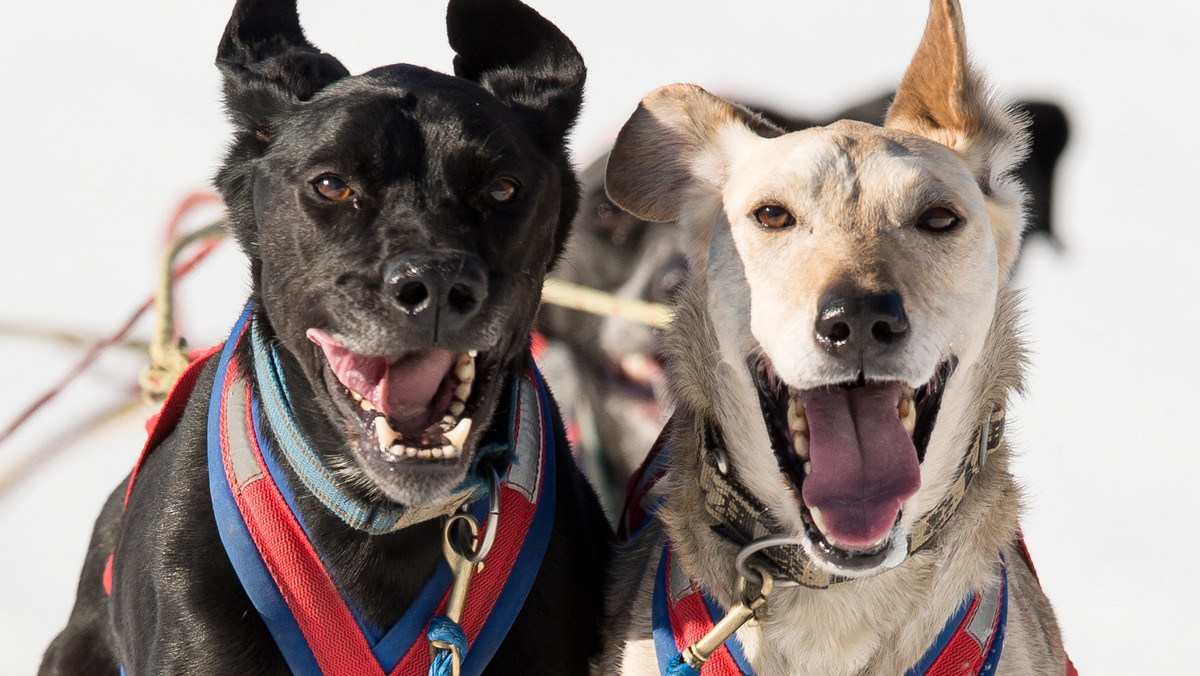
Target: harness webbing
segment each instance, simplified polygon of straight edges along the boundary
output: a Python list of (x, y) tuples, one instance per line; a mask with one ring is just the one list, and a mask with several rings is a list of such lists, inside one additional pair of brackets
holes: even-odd
[[(1002, 652), (1006, 628), (1008, 593), (1007, 571), (1001, 556), (997, 574), (998, 583), (968, 596), (950, 618), (925, 654), (915, 665), (905, 672), (905, 676), (980, 676), (994, 673)], [(664, 539), (652, 595), (653, 637), (660, 674), (667, 676), (695, 673), (695, 669), (680, 665), (680, 652), (712, 630), (724, 616), (724, 610), (690, 579), (675, 560), (668, 541)], [(735, 634), (728, 639), (703, 666), (703, 676), (754, 676), (755, 672)]]
[[(555, 451), (548, 396), (535, 366), (513, 383), (507, 442), (492, 445), (479, 453), (511, 459), (500, 483), (500, 521), (485, 566), (473, 576), (460, 626), (440, 620), (453, 576), (444, 560), (396, 625), (385, 631), (365, 623), (343, 596), (301, 521), (288, 479), (279, 462), (285, 457), (271, 440), (287, 443), (286, 436), (265, 434), (269, 423), (264, 395), (239, 361), (238, 343), (254, 331), (251, 307), (247, 307), (222, 349), (209, 403), (208, 452), (210, 493), (221, 539), (248, 596), (259, 612), (293, 673), (304, 675), (424, 676), (430, 672), (431, 652), (426, 633), (460, 634), (467, 644), (461, 674), (474, 675), (482, 671), (511, 627), (535, 579), (553, 527), (555, 496)], [(142, 461), (177, 422), (204, 362), (197, 361), (189, 368), (154, 422)], [(469, 507), (475, 519), (487, 528), (487, 502), (479, 499)], [(104, 580), (111, 594), (111, 556)], [(286, 402), (270, 402), (270, 406), (288, 411)]]

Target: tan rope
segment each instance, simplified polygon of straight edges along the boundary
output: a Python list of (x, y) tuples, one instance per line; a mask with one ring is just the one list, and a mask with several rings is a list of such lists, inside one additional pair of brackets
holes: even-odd
[(553, 278), (547, 278), (543, 290), (542, 298), (543, 302), (603, 316), (616, 316), (645, 325), (658, 328), (667, 328), (673, 316), (672, 310), (666, 305), (631, 299), (623, 298), (584, 286)]
[(179, 237), (172, 241), (160, 260), (158, 280), (155, 296), (155, 329), (149, 345), (150, 362), (140, 375), (139, 382), (145, 399), (152, 402), (160, 401), (191, 362), (187, 357), (185, 339), (175, 337), (174, 308), (174, 277), (175, 261), (185, 248), (199, 241), (223, 237), (227, 234), (227, 219), (221, 219), (191, 233)]

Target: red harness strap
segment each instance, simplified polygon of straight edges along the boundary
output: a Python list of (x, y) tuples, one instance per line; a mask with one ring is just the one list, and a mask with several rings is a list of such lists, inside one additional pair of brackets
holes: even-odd
[[(210, 358), (219, 353), (223, 344), (218, 344), (192, 354), (193, 360), (173, 385), (162, 405), (146, 422), (147, 439), (127, 482), (122, 511), (127, 504), (138, 472), (153, 450), (174, 430), (182, 416), (200, 374)], [(102, 581), (106, 594), (111, 594), (113, 556), (110, 552), (102, 576)]]

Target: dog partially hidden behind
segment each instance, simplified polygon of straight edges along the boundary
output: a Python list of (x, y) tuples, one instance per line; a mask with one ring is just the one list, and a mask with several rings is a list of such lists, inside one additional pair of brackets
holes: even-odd
[[(546, 269), (561, 251), (579, 196), (565, 141), (579, 111), (586, 69), (575, 47), (554, 25), (517, 0), (450, 0), (446, 22), (455, 76), (412, 65), (389, 65), (355, 76), (304, 38), (294, 0), (239, 0), (217, 51), (235, 137), (216, 181), (251, 269), (250, 304), (223, 351), (189, 372), (171, 399), (132, 481), (113, 491), (97, 522), (69, 623), (45, 653), (42, 674), (157, 674), (426, 673), (433, 651), (470, 674), (582, 674), (599, 646), (600, 595), (611, 534), (595, 496), (571, 460), (565, 430), (528, 357), (531, 329)], [(451, 582), (466, 595), (459, 618), (439, 605)], [(480, 567), (464, 558), (487, 555)]]
[[(666, 86), (645, 98), (620, 132), (607, 166), (607, 192), (615, 204), (647, 221), (676, 221), (685, 233), (691, 276), (678, 297), (676, 318), (667, 336), (667, 372), (677, 403), (661, 448), (639, 475), (622, 524), (631, 537), (618, 551), (612, 568), (603, 674), (743, 673), (820, 676), (995, 673), (1007, 676), (1070, 673), (1054, 614), (1026, 557), (1017, 526), (1021, 502), (1003, 435), (1005, 401), (1020, 386), (1025, 355), (1018, 336), (1019, 308), (1009, 277), (1019, 252), (1025, 194), (1011, 172), (1028, 145), (1021, 117), (993, 102), (979, 73), (968, 63), (961, 11), (956, 0), (932, 0), (926, 31), (882, 127), (848, 120), (788, 135), (764, 118), (692, 85)], [(725, 666), (702, 668), (707, 658)]]

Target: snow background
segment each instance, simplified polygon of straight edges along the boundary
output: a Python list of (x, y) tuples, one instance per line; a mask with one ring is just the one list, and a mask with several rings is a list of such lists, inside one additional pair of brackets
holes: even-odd
[[(1195, 214), (1200, 136), (1190, 126), (1198, 100), (1200, 5), (1182, 0), (1146, 0), (1137, 4), (1059, 0), (963, 1), (972, 54), (1004, 96), (1057, 101), (1071, 116), (1072, 138), (1060, 167), (1055, 218), (1063, 255), (1035, 240), (1020, 265), (1017, 282), (1027, 290), (1027, 333), (1032, 352), (1028, 394), (1009, 410), (1009, 437), (1021, 453), (1016, 469), (1030, 497), (1023, 525), (1045, 587), (1056, 605), (1069, 651), (1082, 674), (1195, 673), (1185, 647), (1196, 639), (1200, 588), (1194, 574), (1200, 517), (1195, 488), (1200, 446), (1186, 430), (1195, 418), (1194, 387), (1200, 375), (1192, 342), (1200, 332), (1199, 220)], [(13, 335), (16, 326), (58, 327), (95, 335), (111, 333), (150, 291), (165, 221), (185, 193), (206, 187), (228, 139), (212, 59), (232, 1), (87, 3), (45, 0), (0, 4), (0, 48), (7, 71), (0, 106), (0, 325), (0, 427), (60, 378), (83, 352), (79, 347)], [(923, 0), (685, 2), (534, 0), (535, 6), (573, 38), (589, 65), (588, 101), (573, 139), (577, 161), (586, 163), (607, 144), (641, 97), (657, 86), (680, 80), (799, 113), (824, 115), (896, 86), (919, 39), (928, 7)], [(127, 399), (144, 360), (136, 351), (116, 350), (0, 450), (0, 674), (32, 674), (46, 644), (65, 622), (94, 517), (104, 498), (130, 468), (140, 447), (145, 409), (129, 410), (85, 435), (73, 426)], [(325, 2), (300, 3), (309, 38), (356, 72), (399, 60), (449, 70), (442, 3), (416, 0)], [(183, 287), (184, 333), (197, 347), (221, 340), (241, 306), (246, 288), (240, 254), (227, 245)]]

